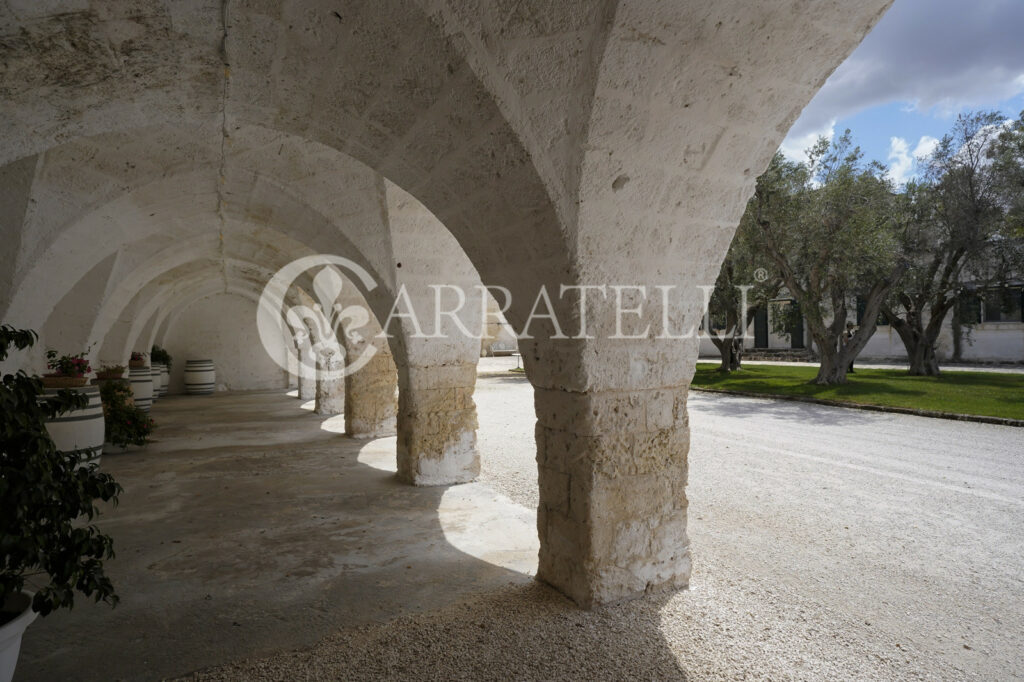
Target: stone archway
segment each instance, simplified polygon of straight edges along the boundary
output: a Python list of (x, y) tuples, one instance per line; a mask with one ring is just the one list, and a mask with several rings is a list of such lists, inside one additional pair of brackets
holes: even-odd
[[(212, 199), (216, 216), (226, 197), (221, 170), (236, 138), (248, 127), (276, 132), (349, 155), (417, 199), (452, 233), (484, 281), (506, 287), (515, 295), (508, 319), (522, 329), (540, 287), (611, 286), (632, 307), (647, 303), (625, 339), (616, 313), (600, 307), (588, 318), (593, 338), (565, 339), (550, 325), (521, 345), (529, 377), (536, 389), (541, 551), (539, 576), (586, 607), (687, 583), (689, 571), (685, 489), (688, 436), (686, 393), (696, 357), (696, 344), (642, 332), (648, 323), (682, 330), (699, 320), (701, 299), (695, 285), (712, 281), (755, 179), (804, 104), (885, 10), (891, 0), (811, 7), (802, 0), (753, 7), (738, 0), (708, 4), (625, 0), (589, 3), (496, 3), (396, 0), (347, 4), (300, 0), (264, 5), (153, 2), (144, 16), (111, 0), (66, 14), (14, 13), (18, 36), (5, 44), (4, 107), (11, 124), (0, 132), (0, 157), (9, 186), (3, 232), (18, 254), (5, 260), (3, 307), (24, 283), (15, 280), (19, 258), (38, 258), (37, 244), (24, 241), (33, 189), (40, 187), (39, 160), (61, 143), (153, 125), (206, 131), (215, 142), (196, 152), (206, 172), (195, 174), (192, 195)], [(580, 323), (580, 303), (572, 294), (553, 303), (559, 318)], [(324, 162), (307, 146), (305, 156), (292, 157), (298, 170)], [(412, 438), (409, 472), (437, 452), (418, 452)], [(649, 295), (667, 284), (678, 288), (679, 296), (658, 300)], [(148, 217), (125, 205), (123, 216)], [(131, 178), (140, 169), (128, 167), (117, 172)], [(90, 169), (88, 153), (74, 167)], [(41, 261), (44, 270), (57, 269), (57, 261)], [(389, 258), (384, 247), (366, 250)]]

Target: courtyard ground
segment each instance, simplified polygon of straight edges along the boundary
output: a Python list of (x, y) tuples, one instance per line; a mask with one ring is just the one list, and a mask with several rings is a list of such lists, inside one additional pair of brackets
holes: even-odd
[(524, 377), (482, 376), (477, 390), (483, 474), (479, 483), (445, 488), (409, 488), (394, 482), (394, 438), (359, 443), (337, 435), (341, 418), (322, 419), (281, 393), (256, 393), (167, 398), (154, 407), (160, 441), (142, 451), (104, 457), (104, 466), (126, 486), (121, 505), (100, 519), (117, 542), (118, 558), (110, 565), (124, 602), (115, 610), (87, 603), (35, 623), (27, 633), (17, 679), (151, 679), (200, 671), (198, 679), (838, 679), (1014, 679), (1023, 675), (1024, 618), (1024, 443), (1017, 428), (707, 394), (691, 394), (690, 531), (694, 569), (690, 590), (584, 612), (531, 578), (537, 557), (532, 390)]

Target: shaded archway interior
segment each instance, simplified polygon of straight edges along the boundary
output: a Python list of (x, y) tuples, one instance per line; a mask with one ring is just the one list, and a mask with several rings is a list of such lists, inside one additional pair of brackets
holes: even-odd
[[(374, 289), (345, 279), (339, 295), (372, 311), (376, 329), (403, 287), (424, 312), (437, 312), (429, 283), (503, 285), (513, 294), (508, 320), (521, 329), (541, 287), (621, 284), (645, 288), (673, 285), (679, 296), (647, 302), (636, 322), (683, 329), (700, 319), (700, 284), (712, 282), (754, 182), (799, 111), (888, 6), (889, 0), (808, 9), (801, 0), (755, 6), (736, 0), (706, 5), (635, 0), (514, 5), (439, 0), (335, 3), (323, 0), (262, 3), (148, 0), (141, 5), (95, 0), (82, 10), (56, 13), (43, 6), (3, 3), (3, 111), (8, 124), (0, 132), (0, 234), (10, 246), (0, 258), (0, 309), (5, 322), (41, 329), (44, 343), (96, 344), (97, 360), (114, 360), (170, 334), (183, 309), (220, 291), (251, 303), (263, 280), (295, 257), (317, 253), (344, 255), (373, 275)], [(541, 577), (585, 607), (687, 584), (690, 563), (685, 490), (689, 439), (686, 397), (697, 345), (654, 334), (622, 338), (614, 310), (600, 306), (587, 317), (591, 338), (563, 338), (541, 323), (521, 348), (536, 393)], [(355, 437), (397, 431), (397, 473), (406, 482), (427, 485), (470, 481), (479, 471), (473, 391), (479, 340), (446, 333), (423, 339), (401, 321), (391, 342), (343, 333), (333, 343), (349, 354), (376, 343), (377, 360), (344, 380), (346, 432)], [(313, 274), (287, 295), (290, 302), (332, 310)], [(564, 320), (579, 321), (578, 302), (570, 295), (554, 299), (553, 310)], [(468, 305), (462, 321), (479, 324), (479, 306)]]

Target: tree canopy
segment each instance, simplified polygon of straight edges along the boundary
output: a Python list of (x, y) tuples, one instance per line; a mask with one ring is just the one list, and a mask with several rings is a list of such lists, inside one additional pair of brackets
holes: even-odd
[[(1021, 275), (1024, 238), (1024, 112), (1017, 121), (1006, 121), (996, 112), (962, 114), (930, 155), (920, 160), (922, 176), (900, 187), (893, 184), (883, 163), (865, 161), (849, 130), (831, 142), (822, 137), (808, 152), (807, 162), (793, 161), (777, 153), (758, 181), (720, 275), (711, 308), (736, 307), (734, 288), (744, 279), (751, 285), (750, 270), (759, 265), (768, 269), (768, 286), (759, 287), (752, 303), (777, 295), (781, 286), (799, 306), (821, 364), (816, 383), (842, 383), (849, 365), (874, 333), (880, 311), (904, 341), (912, 374), (938, 374), (936, 348), (942, 326), (968, 289), (989, 290)], [(859, 311), (859, 327), (851, 319), (853, 311)]]

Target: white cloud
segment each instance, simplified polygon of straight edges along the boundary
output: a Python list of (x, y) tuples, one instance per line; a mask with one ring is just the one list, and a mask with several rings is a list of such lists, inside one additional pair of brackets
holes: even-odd
[(894, 182), (901, 185), (906, 183), (912, 173), (914, 165), (914, 160), (911, 156), (909, 150), (909, 146), (906, 140), (900, 137), (891, 137), (888, 157), (889, 163), (889, 174)]
[(907, 139), (900, 137), (891, 137), (888, 155), (889, 167), (889, 176), (897, 184), (902, 185), (916, 175), (918, 162), (922, 158), (928, 156), (940, 142), (937, 138), (926, 135), (921, 137), (911, 153)]
[(1021, 28), (1024, 24), (1024, 2), (1018, 0), (897, 0), (893, 6), (850, 57), (836, 70), (805, 110), (790, 132), (793, 137), (800, 138), (832, 121), (841, 120), (867, 108), (892, 102), (906, 102), (913, 111), (932, 111), (949, 117), (966, 108), (983, 107), (1012, 98), (1024, 92), (1024, 42), (1021, 38)]
[(807, 150), (817, 142), (818, 138), (823, 136), (831, 142), (834, 137), (836, 120), (833, 119), (821, 128), (807, 132), (797, 137), (790, 136), (785, 139), (780, 147), (780, 151), (789, 159), (793, 161), (807, 161)]
[(935, 149), (939, 145), (940, 139), (926, 135), (921, 137), (913, 152), (914, 159), (920, 159), (929, 156)]

